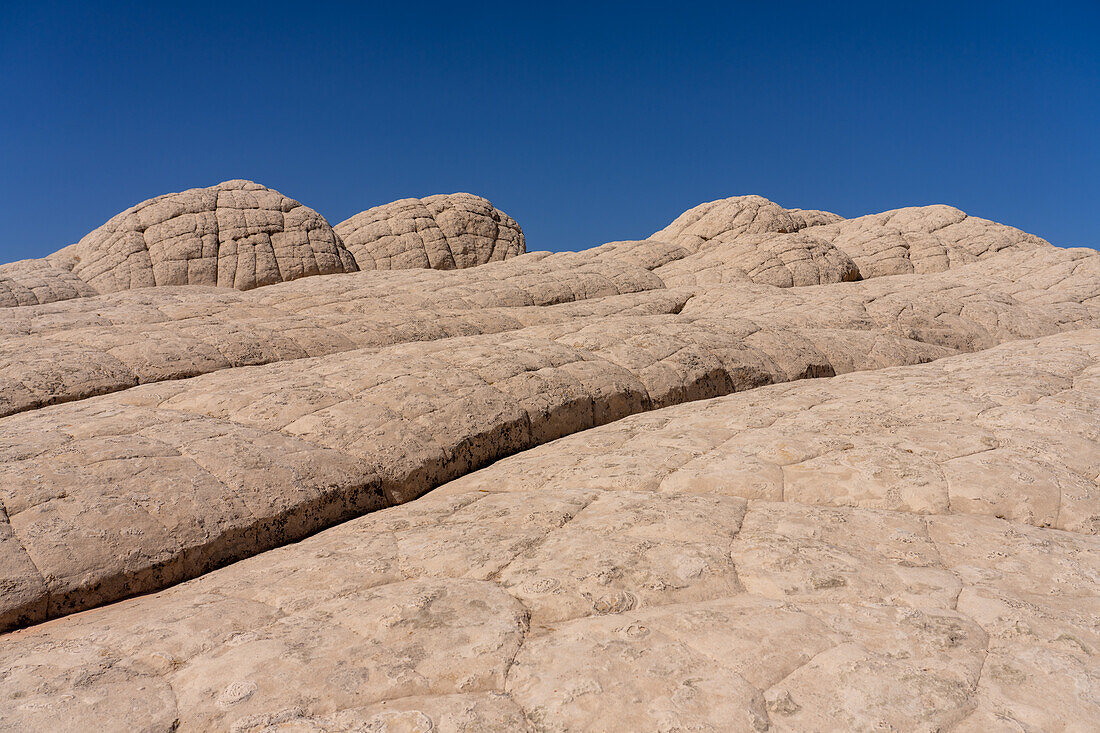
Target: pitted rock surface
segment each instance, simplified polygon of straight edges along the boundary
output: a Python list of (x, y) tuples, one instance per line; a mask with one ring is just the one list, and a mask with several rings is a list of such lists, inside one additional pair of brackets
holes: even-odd
[[(1087, 730), (1100, 706), (1100, 254), (1065, 249), (943, 206), (847, 220), (743, 196), (688, 211), (660, 237), (563, 254), (531, 253), (468, 269), (333, 273), (243, 292), (199, 285), (154, 287), (50, 302), (57, 259), (4, 266), (27, 284), (0, 316), (0, 656), (0, 730), (464, 731), (813, 730)], [(879, 257), (881, 240), (898, 235), (908, 246)]]
[(362, 269), (394, 269), (427, 268), (448, 270), (468, 268), (521, 255), (526, 251), (524, 235), (516, 221), (481, 197), (466, 193), (455, 193), (404, 199), (366, 210), (337, 225), (335, 229)]

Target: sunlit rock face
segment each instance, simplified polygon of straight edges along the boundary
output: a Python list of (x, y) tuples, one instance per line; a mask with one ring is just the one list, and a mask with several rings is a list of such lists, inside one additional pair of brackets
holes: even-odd
[[(329, 229), (272, 190), (233, 181), (207, 205), (212, 188), (158, 198), (54, 257), (0, 266), (0, 410), (0, 728), (280, 731), (1075, 730), (1100, 716), (1100, 483), (1100, 253), (1056, 248), (1036, 237), (941, 205), (849, 219), (743, 196), (694, 207), (650, 239), (609, 243), (580, 253), (527, 253), (517, 225), (483, 199), (465, 194), (395, 201)], [(240, 264), (275, 215), (306, 244), (275, 248), (278, 232), (265, 230), (275, 269)], [(221, 281), (222, 229), (203, 230), (208, 218), (244, 222), (223, 245), (236, 253), (231, 280)], [(100, 270), (80, 252), (131, 253)], [(208, 238), (213, 256), (154, 258), (154, 252), (202, 253)]]
[(516, 221), (481, 197), (466, 193), (454, 193), (399, 200), (361, 212), (336, 226), (336, 230), (362, 269), (407, 269), (411, 268), (464, 269), (520, 255), (526, 251), (524, 236)]
[(355, 271), (355, 264), (323, 216), (276, 191), (246, 180), (233, 180), (215, 186), (159, 196), (125, 210), (72, 246), (50, 258), (56, 262), (71, 262), (71, 272), (102, 294), (141, 287), (173, 285), (208, 285), (243, 290), (313, 275)]
[(524, 235), (516, 222), (481, 197), (460, 193), (397, 201), (362, 212), (334, 228), (319, 213), (271, 189), (250, 181), (232, 180), (214, 186), (158, 196), (123, 211), (79, 241), (45, 258), (0, 265), (0, 307), (39, 304), (141, 288), (188, 285), (246, 290), (309, 276), (354, 272), (363, 269), (463, 269), (524, 254)]

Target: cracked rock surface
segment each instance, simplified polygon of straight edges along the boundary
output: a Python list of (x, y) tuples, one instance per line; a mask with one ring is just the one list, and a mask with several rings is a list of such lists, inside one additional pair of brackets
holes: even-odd
[[(457, 246), (435, 238), (418, 213), (481, 204), (436, 197), (399, 203), (413, 229), (374, 230), (381, 262), (419, 269), (340, 272), (242, 291), (191, 284), (23, 303), (0, 311), (0, 683), (0, 730), (450, 731), (1091, 730), (1100, 708), (1100, 254), (1066, 249), (947, 207), (924, 207), (847, 220), (819, 211), (787, 210), (756, 196), (696, 206), (649, 240), (610, 243), (581, 253), (495, 255), (475, 226)], [(400, 258), (448, 250), (455, 271)]]
[(432, 195), (422, 199), (404, 199), (364, 211), (337, 225), (335, 229), (355, 257), (361, 269), (391, 269), (428, 268), (448, 270), (472, 267), (520, 255), (526, 251), (524, 235), (515, 220), (481, 197), (466, 193)]
[(35, 305), (143, 288), (188, 285), (246, 290), (310, 276), (355, 272), (361, 269), (466, 268), (525, 253), (523, 233), (515, 221), (480, 197), (462, 193), (403, 200), (364, 211), (334, 228), (317, 212), (273, 190), (247, 180), (231, 180), (214, 186), (161, 195), (125, 210), (77, 242), (45, 258), (0, 265), (0, 307)]

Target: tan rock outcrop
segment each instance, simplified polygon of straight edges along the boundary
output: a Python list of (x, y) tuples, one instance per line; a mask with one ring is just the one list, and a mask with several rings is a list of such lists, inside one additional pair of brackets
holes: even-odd
[(36, 305), (74, 298), (87, 297), (97, 295), (97, 291), (67, 269), (56, 265), (45, 259), (29, 259), (0, 265), (0, 307)]
[[(0, 637), (0, 725), (14, 729), (71, 729), (71, 721), (117, 724), (119, 711), (153, 729), (328, 730), (384, 723), (496, 730), (778, 729), (982, 729), (1007, 725), (1064, 731), (1097, 715), (1097, 535), (1044, 527), (1041, 515), (992, 507), (1006, 497), (1054, 488), (1050, 474), (1000, 471), (1006, 456), (1042, 464), (1066, 480), (1095, 473), (1100, 330), (1021, 342), (926, 364), (774, 386), (628, 418), (499, 462), (410, 503), (377, 512), (170, 589)], [(920, 465), (948, 467), (984, 452), (1003, 455), (974, 461), (969, 486), (983, 495), (956, 505), (941, 485), (922, 483)], [(806, 493), (795, 472), (773, 489), (772, 476), (817, 460), (821, 488), (838, 478), (839, 495)], [(846, 469), (861, 450), (860, 469), (848, 476)], [(896, 455), (909, 455), (908, 468), (899, 471)]]
[(43, 259), (24, 261), (0, 266), (0, 307), (32, 305), (154, 286), (202, 285), (245, 290), (313, 275), (357, 271), (356, 263), (322, 215), (271, 189), (249, 181), (232, 180), (207, 188), (196, 188), (151, 198), (118, 214), (77, 242)]
[(467, 268), (520, 255), (526, 251), (524, 235), (516, 221), (481, 197), (466, 193), (454, 193), (399, 200), (361, 212), (334, 227), (362, 269), (394, 269), (429, 268), (446, 270)]
[(467, 268), (524, 254), (524, 236), (517, 222), (480, 197), (463, 193), (402, 200), (364, 211), (339, 225), (335, 231), (321, 215), (271, 189), (249, 181), (235, 180), (208, 187), (161, 195), (123, 211), (73, 245), (44, 258), (0, 265), (0, 307), (34, 305), (154, 286), (195, 285), (246, 290), (314, 275), (355, 272), (360, 269)]
[(208, 285), (244, 290), (312, 275), (355, 271), (355, 263), (321, 215), (277, 192), (250, 181), (234, 180), (213, 186), (164, 195), (145, 201), (119, 214), (52, 259), (72, 261), (71, 272), (102, 294), (155, 285)]
[(838, 222), (842, 218), (829, 212), (811, 210), (787, 209), (761, 196), (749, 195), (728, 198), (701, 204), (684, 212), (665, 228), (651, 235), (651, 240), (666, 241), (683, 247), (693, 252), (746, 235), (798, 232), (812, 226)]
[(1005, 250), (1033, 250), (1050, 246), (1045, 240), (1011, 227), (968, 215), (954, 207), (935, 205), (900, 209), (852, 219), (836, 221), (811, 227), (805, 233), (828, 241), (850, 256), (865, 277), (900, 274), (941, 272), (950, 268), (976, 261)]
[[(4, 266), (37, 287), (9, 288), (22, 306), (0, 310), (0, 630), (0, 729), (637, 731), (642, 730), (1074, 730), (1100, 715), (1100, 391), (1100, 253), (1061, 248), (940, 206), (844, 221), (823, 212), (787, 211), (757, 196), (697, 206), (655, 238), (560, 254), (531, 253), (463, 269), (332, 273), (243, 292), (201, 285), (165, 286), (50, 302), (52, 271), (39, 263)], [(885, 256), (879, 244), (896, 234), (909, 247)]]
[(658, 267), (654, 270), (668, 286), (711, 285), (750, 280), (757, 283), (782, 287), (795, 287), (862, 280), (861, 272), (846, 254), (824, 240), (796, 233), (791, 235), (759, 234), (740, 236), (728, 242), (714, 243), (702, 250)]

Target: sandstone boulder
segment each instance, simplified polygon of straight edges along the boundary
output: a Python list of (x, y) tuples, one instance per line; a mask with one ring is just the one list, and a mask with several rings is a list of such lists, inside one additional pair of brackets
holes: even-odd
[(800, 231), (808, 227), (840, 221), (841, 217), (828, 212), (812, 210), (787, 209), (761, 196), (749, 195), (728, 198), (701, 204), (686, 211), (663, 229), (650, 236), (652, 240), (665, 241), (682, 246), (691, 251), (697, 251), (716, 241), (727, 241), (740, 236), (753, 234), (791, 233)]
[(209, 285), (244, 290), (312, 275), (355, 271), (355, 263), (322, 215), (277, 192), (250, 181), (232, 180), (213, 186), (159, 196), (123, 211), (73, 245), (54, 255), (52, 259), (70, 261), (72, 273), (102, 294), (141, 287), (171, 285)]
[(422, 199), (404, 199), (363, 211), (336, 226), (336, 230), (362, 269), (407, 269), (411, 268), (458, 269), (473, 267), (523, 254), (526, 250), (524, 236), (516, 221), (481, 197), (466, 193), (430, 196)]

